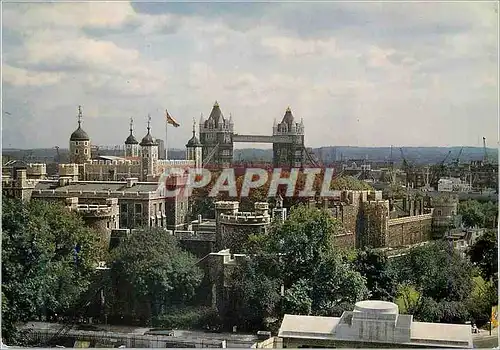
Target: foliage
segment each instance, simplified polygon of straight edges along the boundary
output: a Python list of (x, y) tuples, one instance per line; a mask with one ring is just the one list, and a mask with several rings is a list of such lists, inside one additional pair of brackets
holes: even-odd
[(421, 295), (414, 287), (408, 284), (401, 284), (398, 288), (397, 295), (395, 299), (395, 302), (398, 306), (400, 313), (405, 314), (409, 314), (411, 310), (415, 309), (420, 299)]
[(293, 284), (285, 293), (284, 298), (284, 313), (300, 315), (310, 315), (312, 310), (312, 300), (309, 295), (311, 294), (312, 290), (307, 280), (301, 279)]
[(489, 322), (492, 306), (498, 304), (498, 285), (492, 281), (485, 281), (482, 277), (478, 276), (474, 278), (474, 288), (466, 303), (466, 307), (471, 317), (472, 321), (476, 323), (479, 328)]
[(204, 328), (217, 322), (218, 315), (216, 310), (208, 307), (186, 307), (178, 308), (174, 307), (172, 308), (168, 308), (160, 315), (153, 320), (153, 327), (156, 327), (164, 329), (195, 329)]
[(15, 342), (15, 324), (42, 316), (49, 317), (55, 314), (62, 314), (74, 306), (83, 292), (87, 289), (95, 275), (95, 267), (98, 261), (103, 258), (103, 245), (98, 233), (85, 227), (83, 222), (77, 214), (68, 210), (61, 204), (34, 200), (28, 203), (3, 197), (2, 207), (2, 332), (7, 342)]
[(393, 268), (397, 271), (397, 279), (399, 283), (409, 284), (414, 286), (423, 296), (432, 298), (437, 301), (448, 300), (446, 301), (464, 300), (470, 293), (473, 287), (472, 280), (472, 268), (468, 261), (463, 258), (446, 242), (437, 241), (411, 249), (407, 255), (395, 259)]
[(114, 261), (112, 270), (118, 289), (125, 289), (132, 290), (132, 297), (128, 301), (128, 307), (132, 308), (136, 313), (146, 317), (157, 317), (168, 307), (182, 305), (192, 299), (203, 275), (197, 266), (195, 257), (180, 248), (176, 239), (161, 229), (145, 229), (135, 231), (122, 242), (116, 249), (114, 253)]
[(393, 301), (397, 293), (397, 286), (395, 282), (396, 277), (394, 271), (390, 268), (387, 257), (383, 252), (370, 249), (365, 250), (359, 251), (354, 261), (354, 265), (356, 269), (366, 280), (367, 286), (371, 293), (371, 298), (379, 300)]
[(478, 227), (494, 229), (496, 228), (497, 219), (498, 215), (498, 206), (491, 201), (484, 202), (482, 203), (476, 200), (468, 200), (459, 203), (458, 212), (462, 217), (462, 221), (466, 227)]
[[(342, 226), (326, 211), (301, 205), (293, 208), (288, 219), (281, 225), (275, 226), (270, 235), (271, 251), (280, 255), (280, 264), (285, 290), (292, 288), (295, 295), (299, 292), (298, 286), (300, 286), (300, 294), (306, 291), (311, 301), (311, 314), (330, 314), (337, 303), (353, 303), (367, 295), (367, 291), (364, 280), (359, 273), (353, 270), (351, 265), (342, 260), (340, 255), (335, 250), (333, 244), (334, 236), (343, 230)], [(311, 288), (301, 288), (307, 285)]]
[(495, 277), (498, 281), (498, 251), (497, 230), (487, 230), (469, 249), (468, 254), (472, 263), (476, 265), (479, 268), (484, 279), (489, 280)]

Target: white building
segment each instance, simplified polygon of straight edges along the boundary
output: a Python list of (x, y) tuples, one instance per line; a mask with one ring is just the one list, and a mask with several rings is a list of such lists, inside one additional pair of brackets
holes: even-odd
[(354, 311), (345, 311), (341, 317), (329, 317), (285, 315), (280, 328), (278, 336), (283, 348), (315, 347), (334, 348), (345, 347), (343, 348), (396, 346), (400, 348), (409, 347), (454, 348), (473, 348), (472, 335), (470, 325), (464, 325), (437, 323), (414, 322), (412, 315), (400, 315), (397, 304), (381, 301), (369, 300), (356, 303)]
[(438, 192), (468, 192), (471, 190), (471, 186), (459, 178), (441, 178), (438, 182)]

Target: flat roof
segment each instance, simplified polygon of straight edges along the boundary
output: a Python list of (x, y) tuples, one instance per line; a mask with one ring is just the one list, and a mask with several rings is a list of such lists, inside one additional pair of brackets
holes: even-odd
[(341, 318), (335, 317), (309, 316), (297, 315), (291, 315), (285, 314), (280, 327), (278, 337), (310, 337), (319, 336), (323, 337), (327, 335), (334, 336), (335, 329)]
[[(470, 325), (437, 323), (411, 322), (411, 339), (409, 343), (402, 343), (400, 344), (419, 345), (424, 345), (440, 347), (472, 348), (472, 335)], [(336, 328), (342, 318), (336, 317), (304, 316), (300, 315), (285, 315), (282, 322), (278, 335), (281, 338), (309, 339), (313, 340), (348, 341), (356, 342), (356, 339), (344, 339), (341, 334), (336, 335)], [(411, 318), (411, 315), (398, 315), (402, 317)], [(360, 342), (367, 342), (367, 340), (359, 339)], [(372, 342), (384, 343), (380, 341), (374, 341)], [(387, 343), (395, 343), (388, 341)]]
[(156, 192), (159, 186), (157, 182), (137, 182), (131, 187), (127, 187), (127, 183), (124, 181), (120, 182), (92, 181), (76, 181), (60, 187), (58, 181), (46, 180), (42, 180), (37, 183), (35, 187), (35, 191), (40, 190), (54, 190), (57, 192), (63, 192), (96, 191), (103, 191), (136, 192)]
[(468, 342), (472, 342), (472, 334), (470, 325), (458, 324), (437, 323), (417, 322), (413, 322), (411, 329), (411, 339), (416, 341), (420, 340), (429, 341), (435, 341)]

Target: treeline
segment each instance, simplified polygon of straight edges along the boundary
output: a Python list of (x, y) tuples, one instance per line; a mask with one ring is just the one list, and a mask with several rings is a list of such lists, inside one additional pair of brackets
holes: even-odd
[[(364, 299), (379, 299), (397, 302), (402, 313), (412, 313), (417, 321), (462, 323), (471, 320), (480, 325), (487, 322), (492, 305), (496, 304), (498, 280), (496, 230), (490, 230), (473, 246), (467, 256), (462, 256), (445, 242), (434, 242), (412, 250), (405, 256), (389, 259), (381, 252), (372, 250), (346, 251), (334, 248), (335, 235), (341, 232), (341, 225), (325, 211), (300, 205), (293, 208), (289, 219), (281, 224), (274, 223), (267, 234), (249, 236), (241, 252), (249, 258), (227, 275), (229, 303), (222, 314), (211, 308), (207, 300), (206, 279), (199, 260), (180, 248), (175, 238), (158, 229), (139, 230), (127, 237), (110, 253), (103, 248), (97, 233), (85, 228), (80, 218), (60, 205), (33, 201), (28, 204), (4, 198), (2, 228), (2, 335), (6, 344), (23, 344), (17, 336), (19, 324), (28, 320), (55, 319), (62, 315), (72, 316), (75, 308), (99, 280), (104, 284), (105, 296), (104, 310), (108, 316), (108, 322), (170, 328), (191, 328), (216, 327), (230, 329), (235, 326), (242, 330), (253, 331), (265, 329), (276, 330), (284, 313), (311, 315), (336, 316), (353, 307), (355, 302)], [(111, 269), (104, 275), (95, 269), (97, 261), (106, 260)], [(87, 316), (103, 315), (89, 309)]]

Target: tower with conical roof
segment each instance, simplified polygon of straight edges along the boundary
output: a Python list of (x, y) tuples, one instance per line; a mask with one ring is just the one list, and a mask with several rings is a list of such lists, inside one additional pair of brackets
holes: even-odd
[(133, 134), (133, 118), (130, 118), (130, 133), (126, 140), (125, 141), (125, 156), (128, 157), (138, 157), (140, 153), (139, 150), (139, 143)]
[(195, 162), (195, 168), (200, 169), (202, 166), (202, 146), (203, 146), (196, 136), (196, 123), (193, 117), (193, 123), (192, 138), (187, 142), (186, 147), (186, 158), (187, 160), (191, 160)]
[(155, 177), (155, 171), (158, 160), (158, 144), (155, 138), (151, 135), (150, 126), (151, 118), (148, 114), (147, 134), (144, 136), (139, 145), (141, 146), (141, 170), (143, 181), (147, 181), (148, 177)]
[(90, 139), (87, 133), (82, 129), (81, 125), (83, 116), (82, 111), (82, 107), (78, 105), (78, 128), (71, 134), (70, 139), (69, 145), (70, 153), (70, 163), (83, 164), (91, 160), (91, 152)]
[(233, 141), (234, 125), (231, 116), (229, 120), (224, 117), (217, 101), (216, 101), (213, 106), (212, 110), (208, 119), (206, 120), (200, 119), (200, 141), (203, 146), (202, 149), (202, 157), (208, 164), (223, 167), (227, 167), (231, 165), (233, 158)]
[[(304, 138), (304, 125), (302, 119), (299, 124), (295, 120), (290, 107), (288, 107), (285, 112), (282, 121), (279, 123), (274, 122), (273, 127), (273, 136), (278, 136), (276, 138), (277, 142), (273, 142), (273, 162), (275, 167), (280, 167), (284, 166), (289, 167), (303, 167), (305, 159)], [(282, 142), (285, 138), (287, 142)]]

